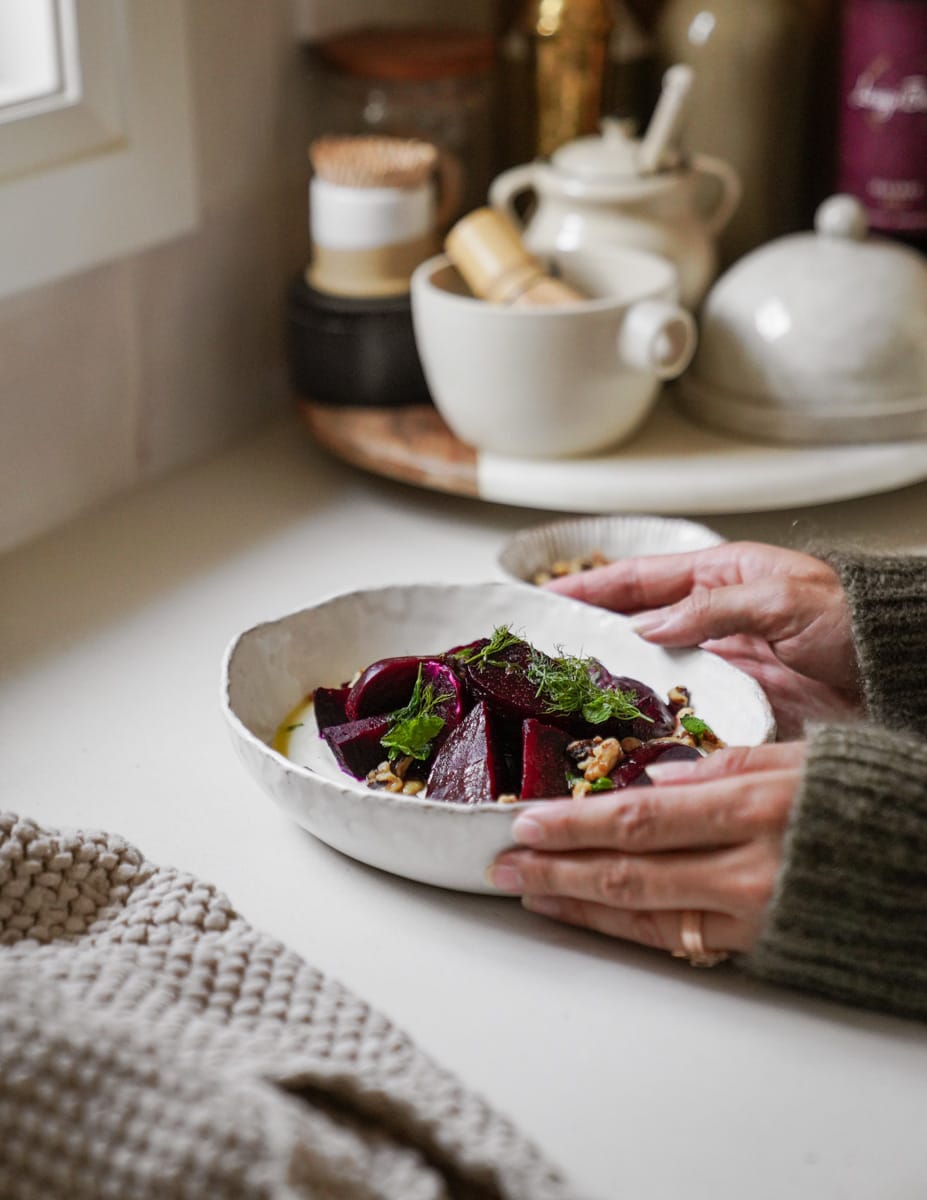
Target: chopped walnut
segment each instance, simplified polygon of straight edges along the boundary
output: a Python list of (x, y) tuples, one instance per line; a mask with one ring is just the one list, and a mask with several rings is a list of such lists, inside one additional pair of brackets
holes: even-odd
[(633, 737), (627, 737), (621, 740), (621, 748), (626, 754), (641, 747), (644, 743), (640, 739)]
[(584, 779), (579, 779), (573, 784), (571, 795), (574, 800), (581, 799), (591, 791), (591, 785)]
[(548, 582), (552, 579), (597, 568), (608, 564), (611, 560), (596, 549), (589, 554), (568, 559), (557, 560), (545, 568), (541, 568), (532, 573), (530, 581), (538, 586)]
[(413, 760), (409, 755), (393, 763), (385, 760), (367, 774), (366, 781), (369, 786), (394, 793), (406, 792), (406, 794), (414, 794), (422, 789), (424, 785), (412, 780), (406, 783), (405, 776)]
[(587, 762), (580, 765), (586, 779), (590, 784), (610, 774), (618, 763), (625, 756), (618, 739), (608, 738), (601, 742)]
[(519, 802), (520, 797), (515, 794), (509, 793), (502, 793), (497, 798), (497, 802), (503, 804), (510, 804)]
[(567, 755), (576, 762), (579, 770), (583, 772), (584, 779), (590, 784), (608, 775), (625, 756), (621, 743), (615, 738), (602, 739), (598, 736), (590, 740), (577, 740), (567, 745)]
[(668, 691), (668, 699), (671, 704), (685, 706), (689, 706), (690, 702), (690, 693), (685, 687), (679, 686), (675, 686)]

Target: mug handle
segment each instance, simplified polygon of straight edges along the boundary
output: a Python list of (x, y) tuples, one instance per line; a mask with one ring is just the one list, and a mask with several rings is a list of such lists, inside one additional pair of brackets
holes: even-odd
[(705, 229), (709, 236), (718, 236), (727, 225), (739, 205), (742, 194), (742, 186), (739, 174), (727, 163), (709, 156), (698, 154), (693, 156), (692, 165), (696, 172), (714, 178), (720, 185), (719, 197), (713, 209), (705, 218)]
[(506, 170), (494, 179), (490, 185), (488, 196), (490, 205), (508, 216), (518, 229), (523, 229), (524, 225), (519, 215), (514, 202), (517, 197), (527, 192), (536, 190), (534, 180), (535, 164), (527, 163)]
[(628, 367), (654, 375), (662, 382), (679, 377), (691, 362), (697, 345), (697, 329), (695, 321), (690, 312), (674, 302), (653, 299), (640, 301), (631, 305), (622, 322), (618, 335), (616, 348), (620, 361)]

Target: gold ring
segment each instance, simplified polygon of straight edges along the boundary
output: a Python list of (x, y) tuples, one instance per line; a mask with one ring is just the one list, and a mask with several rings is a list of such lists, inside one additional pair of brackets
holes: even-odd
[(687, 959), (693, 967), (713, 967), (729, 958), (728, 952), (707, 950), (704, 944), (702, 932), (702, 913), (686, 909), (681, 916), (680, 933), (682, 948), (672, 952), (674, 957)]

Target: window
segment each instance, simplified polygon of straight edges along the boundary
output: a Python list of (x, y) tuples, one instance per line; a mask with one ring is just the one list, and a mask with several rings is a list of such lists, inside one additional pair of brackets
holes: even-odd
[(74, 7), (71, 0), (6, 0), (0, 11), (0, 120), (5, 121), (21, 118), (50, 104), (57, 107), (79, 92), (74, 36)]
[(0, 297), (149, 245), (192, 228), (196, 215), (190, 107), (183, 0), (0, 0)]

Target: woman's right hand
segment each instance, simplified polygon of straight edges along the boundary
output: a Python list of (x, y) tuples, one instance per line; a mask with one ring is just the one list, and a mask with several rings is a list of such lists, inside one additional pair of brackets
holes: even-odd
[(545, 585), (549, 590), (634, 617), (634, 628), (644, 639), (667, 647), (702, 646), (747, 671), (763, 686), (775, 711), (781, 738), (799, 737), (806, 719), (840, 719), (861, 711), (861, 696), (848, 606), (838, 575), (828, 564), (808, 554), (759, 543), (735, 541), (697, 552), (622, 559), (597, 569), (559, 578)]

